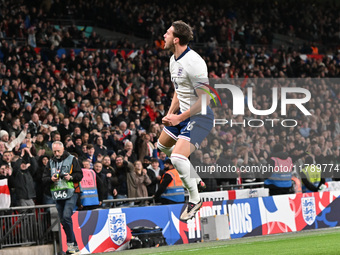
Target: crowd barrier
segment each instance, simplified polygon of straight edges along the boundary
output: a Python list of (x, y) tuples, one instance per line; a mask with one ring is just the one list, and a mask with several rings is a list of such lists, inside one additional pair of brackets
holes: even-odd
[[(338, 226), (340, 225), (340, 217), (337, 213), (340, 208), (339, 195), (340, 197), (340, 182), (326, 182), (328, 191), (315, 193), (296, 194), (268, 197), (268, 189), (262, 188), (246, 189), (200, 193), (201, 199), (205, 202), (195, 218), (185, 223), (179, 220), (179, 216), (184, 209), (184, 204), (134, 207), (123, 208), (101, 209), (89, 211), (77, 211), (73, 216), (75, 234), (82, 254), (103, 252), (126, 249), (131, 236), (130, 229), (139, 226), (151, 227), (158, 226), (162, 228), (166, 240), (169, 245), (201, 241), (201, 231), (199, 218), (215, 215), (226, 215), (228, 219), (231, 238), (238, 238), (246, 236), (262, 235)], [(0, 216), (2, 228), (0, 232), (0, 248), (22, 245), (38, 245), (56, 240), (52, 231), (59, 231), (59, 227), (55, 230), (56, 215), (53, 224), (49, 212), (43, 210), (54, 205), (31, 207), (20, 207), (0, 209), (0, 213), (7, 210), (7, 214)], [(103, 202), (143, 201), (152, 200), (152, 197), (109, 200)], [(66, 251), (66, 238), (61, 230), (62, 249)]]
[(238, 189), (251, 188), (260, 187), (264, 187), (264, 182), (252, 182), (250, 183), (235, 184), (221, 185), (220, 184), (219, 189), (220, 191), (225, 190), (231, 190)]
[(57, 216), (51, 217), (49, 210), (53, 209), (56, 213), (55, 205), (43, 205), (39, 206), (14, 207), (8, 208), (0, 208), (0, 220), (1, 224), (0, 235), (0, 249), (8, 247), (27, 245), (40, 245), (48, 243), (55, 242), (57, 238), (54, 234), (59, 232)]
[(231, 190), (212, 192), (208, 192), (200, 193), (200, 198), (201, 196), (202, 201), (217, 201), (230, 200), (246, 198), (257, 197), (264, 197), (269, 195), (269, 189), (267, 188), (250, 188), (252, 189), (247, 189)]
[(324, 191), (333, 191), (340, 190), (340, 182), (338, 181), (328, 181), (330, 182), (326, 182), (325, 184), (326, 186), (326, 190)]
[[(179, 221), (180, 214), (185, 208), (185, 204), (123, 208), (103, 209), (88, 211), (77, 211), (73, 216), (74, 230), (79, 247), (83, 254), (96, 253), (126, 249), (131, 236), (130, 229), (139, 226), (151, 227), (158, 226), (163, 229), (163, 233), (169, 245), (197, 242), (202, 240), (199, 218), (214, 215), (223, 215), (228, 216), (231, 239), (249, 236), (264, 235), (305, 230), (340, 226), (340, 198), (340, 191), (326, 191), (328, 192), (305, 193), (264, 197), (257, 197), (241, 199), (217, 201), (206, 201), (195, 217), (187, 222)], [(63, 248), (66, 251), (66, 238), (62, 232)]]

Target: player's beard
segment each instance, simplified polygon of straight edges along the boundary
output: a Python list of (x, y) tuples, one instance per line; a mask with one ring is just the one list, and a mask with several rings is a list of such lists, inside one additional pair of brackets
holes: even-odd
[(165, 43), (164, 49), (166, 50), (170, 50), (172, 52), (176, 51), (175, 50), (175, 46), (173, 42), (168, 43), (170, 44)]

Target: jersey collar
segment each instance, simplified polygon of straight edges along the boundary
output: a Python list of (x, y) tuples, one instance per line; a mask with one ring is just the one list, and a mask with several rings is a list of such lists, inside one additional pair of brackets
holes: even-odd
[(175, 61), (177, 61), (181, 59), (187, 52), (191, 50), (189, 46), (187, 48), (177, 59), (175, 57)]

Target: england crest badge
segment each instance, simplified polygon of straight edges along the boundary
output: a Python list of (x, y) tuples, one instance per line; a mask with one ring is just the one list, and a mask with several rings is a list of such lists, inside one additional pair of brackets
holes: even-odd
[(123, 244), (126, 239), (127, 235), (126, 218), (125, 213), (117, 213), (113, 214), (108, 214), (109, 228), (110, 237), (113, 242), (117, 245), (119, 246)]
[(300, 199), (302, 200), (301, 201), (303, 217), (305, 221), (308, 225), (312, 225), (314, 222), (316, 217), (316, 213), (315, 198), (313, 197), (304, 197)]

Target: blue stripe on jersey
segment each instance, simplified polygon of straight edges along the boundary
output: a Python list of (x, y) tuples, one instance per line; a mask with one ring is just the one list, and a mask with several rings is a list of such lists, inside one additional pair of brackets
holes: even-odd
[(181, 59), (187, 52), (191, 50), (188, 46), (187, 48), (178, 58), (177, 60), (175, 57), (175, 61), (177, 61)]

